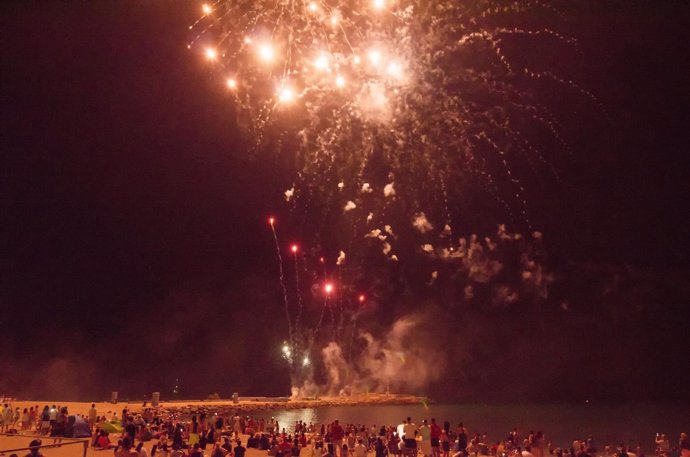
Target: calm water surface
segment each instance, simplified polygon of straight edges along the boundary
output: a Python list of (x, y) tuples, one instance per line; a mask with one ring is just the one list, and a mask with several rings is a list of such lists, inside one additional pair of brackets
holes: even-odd
[(511, 405), (461, 404), (429, 404), (427, 409), (424, 405), (393, 405), (325, 407), (282, 411), (266, 412), (256, 415), (268, 419), (273, 416), (290, 431), (297, 420), (318, 423), (329, 422), (337, 418), (342, 422), (368, 425), (396, 425), (409, 415), (417, 425), (422, 419), (434, 417), (440, 422), (448, 420), (454, 429), (461, 420), (471, 433), (487, 432), (491, 441), (505, 438), (509, 431), (517, 427), (522, 438), (531, 430), (541, 430), (557, 446), (564, 446), (576, 438), (585, 438), (592, 433), (598, 445), (623, 443), (632, 444), (641, 443), (646, 454), (651, 454), (654, 448), (654, 437), (657, 432), (666, 433), (675, 444), (681, 431), (690, 432), (690, 404), (617, 404), (597, 405), (591, 404), (533, 404)]

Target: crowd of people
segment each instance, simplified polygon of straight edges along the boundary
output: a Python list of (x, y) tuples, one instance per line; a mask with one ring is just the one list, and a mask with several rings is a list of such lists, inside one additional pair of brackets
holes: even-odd
[[(462, 422), (453, 428), (447, 420), (440, 424), (432, 417), (429, 422), (425, 419), (417, 426), (409, 416), (397, 426), (342, 424), (337, 420), (327, 424), (296, 422), (289, 432), (273, 418), (266, 420), (237, 414), (224, 416), (213, 413), (202, 413), (188, 417), (177, 417), (173, 414), (165, 414), (154, 408), (146, 408), (138, 415), (125, 408), (120, 414), (109, 412), (111, 416), (99, 415), (93, 404), (87, 414), (79, 418), (87, 422), (91, 433), (91, 446), (98, 450), (111, 450), (115, 457), (245, 457), (247, 448), (263, 451), (269, 457), (469, 457), (489, 456), (502, 457), (563, 457), (646, 457), (642, 446), (606, 445), (599, 447), (592, 436), (575, 440), (567, 446), (555, 447), (541, 431), (531, 431), (522, 436), (516, 428), (498, 440), (490, 440), (486, 434), (478, 433), (469, 434)], [(70, 436), (70, 424), (75, 424), (74, 416), (70, 416), (66, 407), (46, 406), (39, 412), (39, 406), (22, 410), (5, 405), (0, 415), (0, 423), (3, 432), (18, 429), (31, 431), (58, 439), (63, 436)], [(690, 438), (682, 432), (677, 443), (671, 443), (665, 434), (657, 434), (654, 454), (658, 457), (690, 457)]]

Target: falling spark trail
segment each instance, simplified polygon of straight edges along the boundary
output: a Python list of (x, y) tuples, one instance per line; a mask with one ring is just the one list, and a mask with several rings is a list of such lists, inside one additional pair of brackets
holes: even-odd
[(314, 328), (310, 342), (309, 347), (307, 352), (311, 352), (311, 350), (315, 341), (324, 319), (325, 313), (326, 308), (329, 307), (329, 296), (325, 297), (319, 320), (317, 324)]
[[(344, 317), (345, 313), (343, 311), (343, 294), (341, 293), (338, 297), (338, 311), (339, 315), (338, 320), (338, 324), (336, 338), (339, 340), (341, 336), (344, 324)], [(343, 284), (342, 265), (338, 264), (338, 280), (340, 284)]]
[(279, 242), (273, 221), (271, 221), (270, 224), (272, 231), (275, 243), (279, 267), (279, 280), (283, 293), (286, 317), (288, 324), (288, 328), (290, 344), (294, 349), (294, 335), (290, 313), (289, 308), (288, 294), (284, 279), (284, 272), (282, 255), (281, 255)]
[(357, 321), (359, 313), (359, 310), (354, 314), (353, 319), (352, 331), (350, 337), (348, 353), (348, 363), (351, 363), (352, 349), (355, 335), (357, 326)]
[(303, 311), (303, 305), (299, 277), (299, 265), (298, 260), (297, 251), (293, 249), (295, 268), (295, 282), (297, 294), (298, 302), (298, 312), (295, 323), (295, 332), (299, 337), (300, 331), (300, 324), (301, 318)]
[(336, 324), (334, 308), (333, 303), (329, 301), (329, 308), (332, 324), (332, 341), (337, 341), (336, 338), (337, 329)]

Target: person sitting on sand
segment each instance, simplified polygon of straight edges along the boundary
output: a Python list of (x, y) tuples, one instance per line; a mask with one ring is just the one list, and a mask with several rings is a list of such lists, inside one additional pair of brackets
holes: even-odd
[(43, 455), (40, 451), (40, 446), (42, 445), (42, 441), (39, 439), (33, 439), (29, 445), (30, 449), (30, 452), (24, 457), (43, 457)]
[(173, 444), (173, 450), (171, 454), (170, 453), (170, 457), (184, 457), (185, 455), (184, 450), (183, 452), (179, 445), (175, 444)]
[(120, 448), (115, 452), (115, 457), (139, 457), (139, 453), (132, 447), (132, 442), (128, 435), (122, 439), (122, 444)]
[[(215, 443), (215, 444), (210, 457), (225, 457), (228, 453), (228, 451), (222, 447), (220, 443)], [(151, 456), (154, 457), (156, 456)]]
[(242, 442), (238, 439), (236, 443), (237, 443), (237, 445), (234, 450), (233, 455), (234, 453), (234, 457), (245, 457), (246, 449), (246, 448), (242, 446)]
[(136, 450), (140, 457), (149, 457), (148, 452), (148, 451), (144, 446), (144, 442), (140, 442), (136, 447)]
[(526, 445), (524, 451), (521, 452), (521, 456), (524, 457), (534, 457), (534, 455), (531, 451), (531, 447), (530, 445)]
[(200, 448), (200, 447), (199, 443), (195, 443), (192, 448), (191, 453), (190, 451), (189, 457), (203, 457), (203, 454)]
[(265, 451), (270, 449), (270, 442), (267, 434), (261, 433), (259, 439), (259, 449)]
[(108, 434), (106, 431), (100, 431), (100, 432), (96, 440), (95, 447), (98, 449), (109, 449), (113, 447), (113, 446), (109, 439)]
[(221, 447), (228, 452), (225, 453), (232, 454), (232, 445), (228, 436), (225, 436), (224, 438), (224, 442), (221, 446)]
[(357, 443), (354, 447), (352, 451), (354, 457), (367, 457), (367, 449), (365, 445), (364, 446), (363, 441), (360, 437), (357, 441)]

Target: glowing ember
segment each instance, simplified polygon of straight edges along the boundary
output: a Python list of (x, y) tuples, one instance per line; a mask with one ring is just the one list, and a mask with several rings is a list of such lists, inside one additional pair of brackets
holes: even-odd
[(289, 87), (281, 87), (278, 92), (278, 100), (282, 103), (288, 103), (293, 101), (295, 96), (294, 91)]
[(273, 48), (272, 46), (267, 44), (262, 44), (264, 45), (259, 46), (258, 51), (259, 58), (264, 62), (268, 63), (269, 62), (273, 61), (275, 53)]

